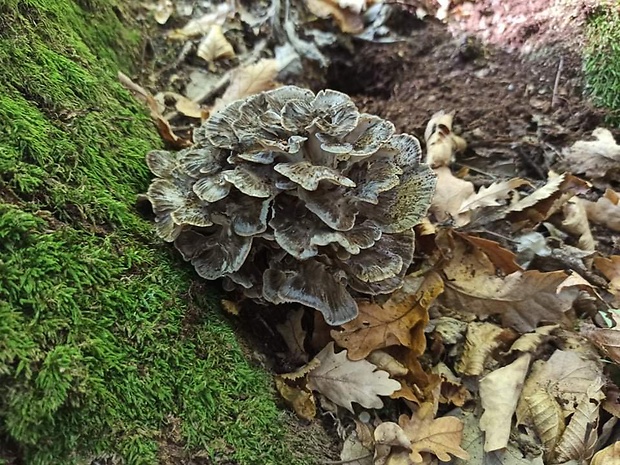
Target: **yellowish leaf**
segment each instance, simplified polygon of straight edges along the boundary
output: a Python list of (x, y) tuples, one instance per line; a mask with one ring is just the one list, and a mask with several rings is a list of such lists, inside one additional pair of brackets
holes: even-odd
[(160, 0), (155, 8), (154, 17), (157, 23), (161, 25), (165, 24), (168, 20), (174, 11), (174, 3), (170, 0)]
[(409, 371), (406, 366), (393, 357), (393, 356), (382, 350), (375, 350), (365, 358), (366, 360), (375, 365), (379, 369), (388, 372), (393, 377), (405, 377)]
[(352, 361), (348, 359), (346, 350), (336, 353), (334, 351), (334, 343), (332, 342), (321, 351), (315, 358), (320, 361), (320, 365), (308, 374), (308, 387), (321, 393), (333, 402), (344, 407), (353, 412), (352, 402), (356, 402), (366, 408), (383, 408), (383, 403), (379, 396), (389, 396), (400, 388), (400, 383), (390, 378), (387, 372), (376, 369), (376, 366), (365, 360)]
[(483, 373), (486, 359), (494, 350), (500, 346), (502, 342), (501, 337), (504, 334), (505, 330), (494, 324), (483, 322), (473, 322), (468, 324), (464, 352), (456, 366), (456, 370), (460, 373), (467, 376), (477, 376)]
[(240, 311), (239, 307), (237, 303), (229, 300), (223, 299), (222, 298), (221, 302), (223, 309), (230, 314), (236, 316), (238, 316)]
[(442, 110), (433, 115), (427, 124), (425, 131), (425, 137), (427, 153), (426, 157), (426, 161), (432, 168), (445, 167), (452, 163), (455, 152), (463, 151), (467, 145), (464, 139), (455, 135), (452, 131), (452, 127), (454, 112), (447, 113)]
[(591, 460), (590, 465), (617, 465), (620, 461), (620, 441), (617, 441), (612, 444), (596, 453)]
[(341, 5), (338, 1), (332, 0), (304, 0), (304, 2), (312, 14), (320, 18), (325, 18), (332, 17), (342, 32), (356, 34), (362, 32), (364, 25), (362, 16), (359, 11), (355, 11)]
[(496, 370), (490, 373), (480, 380), (480, 396), (484, 412), (480, 420), (480, 427), (485, 433), (485, 441), (484, 450), (488, 452), (505, 448), (508, 443), (512, 424), (512, 420), (528, 369), (531, 357), (529, 353), (520, 357), (511, 364)]
[[(410, 291), (407, 285), (395, 292), (389, 300), (382, 305), (371, 302), (358, 302), (359, 316), (352, 321), (343, 325), (344, 331), (332, 331), (332, 336), (339, 345), (349, 350), (349, 357), (353, 360), (359, 360), (364, 358), (374, 350), (394, 345), (401, 345), (411, 348), (419, 355), (423, 354), (426, 344), (424, 329), (428, 321), (428, 307), (443, 290), (442, 280), (434, 273), (430, 273), (424, 280), (417, 290)], [(408, 277), (404, 279), (411, 283), (416, 278)]]
[(557, 325), (550, 325), (537, 328), (534, 332), (523, 334), (514, 342), (510, 348), (509, 353), (517, 352), (530, 353), (535, 352), (542, 343), (549, 338), (552, 332), (560, 326)]
[(235, 56), (234, 48), (226, 38), (220, 25), (215, 24), (211, 26), (208, 33), (200, 42), (197, 49), (197, 56), (208, 62), (212, 62), (218, 59), (231, 58)]
[(550, 457), (565, 429), (564, 415), (561, 407), (552, 395), (543, 389), (539, 389), (533, 394), (525, 399), (535, 431), (542, 443), (546, 458)]
[(313, 419), (316, 415), (316, 404), (313, 394), (308, 390), (302, 387), (291, 385), (283, 378), (276, 375), (275, 380), (276, 387), (281, 396), (300, 418), (307, 420)]
[(574, 236), (578, 237), (578, 241), (577, 245), (580, 249), (588, 251), (595, 251), (595, 242), (590, 227), (585, 206), (580, 200), (581, 199), (572, 198), (564, 205), (563, 210), (565, 218), (562, 222), (562, 226), (565, 231)]

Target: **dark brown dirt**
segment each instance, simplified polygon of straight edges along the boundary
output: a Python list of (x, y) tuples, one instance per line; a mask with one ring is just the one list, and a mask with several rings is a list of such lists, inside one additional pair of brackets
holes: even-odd
[[(469, 143), (467, 151), (456, 161), (496, 177), (521, 175), (542, 180), (562, 149), (583, 137), (603, 122), (604, 113), (592, 106), (584, 96), (584, 82), (581, 70), (581, 59), (575, 52), (564, 50), (551, 55), (543, 53), (528, 56), (484, 43), (478, 37), (467, 35), (455, 39), (444, 25), (429, 21), (420, 21), (410, 18), (411, 29), (408, 40), (397, 44), (361, 44), (351, 53), (338, 57), (329, 73), (328, 86), (351, 94), (363, 111), (377, 114), (393, 122), (397, 131), (411, 133), (422, 140), (426, 123), (436, 111), (443, 110), (456, 112), (455, 132), (461, 134)], [(554, 85), (560, 68), (558, 86)]]

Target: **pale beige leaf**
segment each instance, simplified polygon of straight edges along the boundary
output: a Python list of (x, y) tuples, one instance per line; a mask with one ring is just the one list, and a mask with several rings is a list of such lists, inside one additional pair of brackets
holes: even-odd
[(480, 380), (480, 398), (484, 412), (480, 420), (480, 427), (485, 433), (485, 443), (484, 448), (486, 452), (498, 450), (507, 447), (512, 424), (512, 420), (528, 369), (531, 357), (529, 353), (520, 357), (510, 364), (490, 373)]
[(602, 225), (614, 231), (620, 231), (620, 195), (611, 189), (607, 189), (603, 197), (599, 198), (596, 202), (592, 202), (581, 199), (580, 200), (586, 211), (588, 219), (594, 223)]
[(595, 251), (595, 242), (590, 227), (585, 206), (580, 200), (581, 199), (572, 198), (564, 205), (563, 210), (565, 218), (562, 222), (562, 226), (565, 231), (574, 236), (578, 237), (578, 241), (577, 245), (580, 249), (588, 251)]
[(178, 96), (175, 106), (176, 110), (180, 113), (184, 115), (192, 118), (201, 119), (204, 111), (200, 104), (197, 103), (182, 95), (177, 94)]
[(246, 66), (235, 71), (232, 76), (228, 87), (220, 99), (215, 102), (212, 112), (214, 112), (228, 104), (236, 100), (274, 88), (276, 84), (275, 80), (279, 71), (278, 66), (278, 62), (274, 59), (262, 59), (254, 64)]
[(288, 312), (286, 321), (284, 323), (276, 325), (277, 330), (283, 338), (289, 350), (290, 357), (295, 363), (308, 361), (308, 355), (304, 348), (306, 333), (302, 326), (302, 320), (305, 312), (301, 308)]
[(374, 465), (383, 465), (387, 463), (390, 458), (390, 455), (393, 449), (410, 450), (411, 446), (411, 441), (402, 428), (398, 424), (391, 422), (383, 422), (377, 426), (374, 432), (375, 450)]
[(211, 26), (208, 33), (203, 38), (200, 42), (197, 49), (197, 56), (208, 62), (212, 62), (218, 59), (231, 58), (235, 56), (235, 52), (233, 47), (223, 34), (222, 26), (216, 24)]
[(449, 416), (434, 419), (434, 407), (432, 403), (427, 402), (422, 404), (416, 412), (409, 418), (405, 415), (399, 416), (399, 424), (411, 441), (409, 458), (414, 464), (423, 462), (422, 452), (430, 452), (442, 461), (450, 461), (450, 455), (468, 460), (469, 456), (465, 450), (461, 448), (461, 443), (464, 425), (461, 420), (455, 417)]
[(356, 432), (354, 430), (345, 440), (340, 455), (340, 460), (351, 465), (373, 465), (373, 455), (372, 451), (364, 446), (358, 437)]
[(564, 415), (561, 407), (555, 399), (545, 390), (539, 389), (532, 395), (525, 398), (533, 424), (534, 429), (542, 443), (546, 457), (549, 457), (554, 450), (558, 441), (562, 435), (565, 429)]
[(555, 463), (561, 463), (570, 460), (587, 460), (592, 456), (598, 435), (597, 431), (599, 418), (599, 408), (600, 404), (599, 400), (587, 395), (578, 405), (555, 450)]
[(563, 151), (564, 162), (572, 173), (584, 173), (591, 179), (603, 178), (610, 174), (616, 181), (620, 163), (620, 147), (616, 142), (611, 132), (604, 128), (596, 128), (592, 134), (596, 139), (592, 141), (585, 141), (581, 140), (576, 142), (570, 147)]
[(617, 465), (620, 461), (620, 441), (617, 441), (612, 444), (596, 453), (591, 460), (590, 465)]
[(590, 324), (583, 324), (580, 333), (585, 336), (607, 357), (617, 364), (620, 364), (620, 328), (616, 327), (610, 329), (600, 328)]
[(315, 357), (320, 361), (320, 365), (308, 374), (308, 387), (321, 393), (333, 402), (344, 407), (353, 412), (352, 402), (356, 402), (366, 408), (383, 408), (383, 403), (379, 396), (389, 396), (401, 387), (399, 382), (389, 378), (389, 374), (384, 371), (376, 370), (376, 366), (365, 360), (354, 361), (348, 360), (346, 349), (336, 354), (334, 350), (334, 344), (332, 341)]
[(459, 213), (461, 209), (462, 199), (467, 198), (474, 194), (474, 187), (472, 183), (461, 179), (454, 176), (448, 166), (441, 166), (434, 169), (434, 171), (437, 176), (437, 182), (435, 192), (431, 201), (431, 205), (429, 211), (433, 214), (436, 221), (441, 223), (446, 221), (453, 220), (456, 227), (460, 227), (465, 225), (471, 221), (471, 212), (467, 212)]
[(332, 17), (342, 32), (355, 34), (362, 32), (364, 25), (362, 16), (359, 11), (354, 11), (354, 9), (347, 8), (348, 5), (343, 6), (341, 3), (335, 0), (304, 0), (304, 2), (311, 13), (320, 18), (325, 18)]
[(463, 213), (474, 210), (478, 208), (485, 207), (499, 206), (503, 204), (502, 201), (508, 198), (512, 191), (521, 186), (531, 184), (527, 181), (520, 178), (515, 178), (507, 181), (499, 181), (492, 184), (487, 187), (482, 186), (478, 192), (463, 200), (458, 213)]
[(473, 322), (468, 324), (465, 345), (463, 354), (456, 365), (456, 369), (460, 374), (468, 376), (477, 376), (483, 373), (486, 359), (501, 343), (500, 337), (505, 330), (494, 324), (483, 322)]
[(170, 0), (160, 0), (155, 8), (154, 17), (157, 23), (161, 25), (165, 24), (168, 20), (174, 11), (174, 3)]

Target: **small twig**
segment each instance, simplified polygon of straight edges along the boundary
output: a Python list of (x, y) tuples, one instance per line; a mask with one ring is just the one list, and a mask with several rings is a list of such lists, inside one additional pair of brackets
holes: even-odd
[(364, 459), (373, 457), (373, 454), (367, 454), (362, 456), (345, 460), (332, 461), (330, 460), (322, 462), (327, 465), (336, 465), (352, 463)]
[(555, 79), (554, 84), (551, 102), (551, 108), (555, 108), (557, 101), (557, 93), (559, 84), (564, 61), (562, 56), (561, 55)]

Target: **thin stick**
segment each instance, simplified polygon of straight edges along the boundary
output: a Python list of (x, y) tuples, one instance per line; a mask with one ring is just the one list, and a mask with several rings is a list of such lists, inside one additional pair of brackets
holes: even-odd
[(564, 62), (563, 57), (564, 56), (561, 56), (559, 61), (558, 68), (555, 79), (552, 96), (551, 103), (551, 108), (555, 108), (557, 101), (557, 93)]
[(352, 463), (363, 459), (370, 458), (374, 455), (372, 454), (368, 454), (362, 456), (350, 459), (345, 460), (331, 461), (324, 461), (323, 463), (327, 465), (336, 465)]

